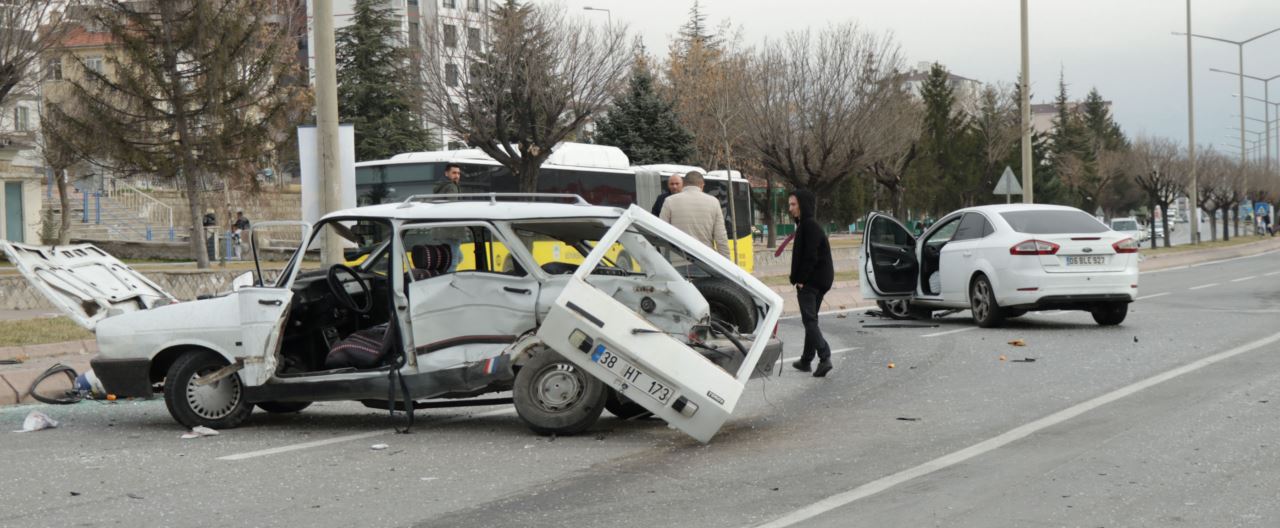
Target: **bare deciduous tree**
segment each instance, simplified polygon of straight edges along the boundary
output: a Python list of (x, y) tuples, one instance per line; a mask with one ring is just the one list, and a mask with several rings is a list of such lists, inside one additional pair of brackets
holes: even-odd
[(7, 101), (9, 95), (24, 84), (38, 82), (41, 76), (36, 74), (35, 67), (48, 51), (58, 46), (71, 26), (67, 23), (64, 14), (65, 10), (76, 8), (81, 2), (77, 0), (58, 2), (47, 0), (8, 0), (0, 7), (0, 105)]
[(495, 159), (517, 176), (522, 192), (535, 192), (539, 167), (552, 153), (555, 146), (581, 130), (583, 126), (605, 111), (614, 96), (624, 88), (634, 53), (624, 26), (605, 28), (567, 17), (561, 8), (551, 5), (531, 5), (509, 0), (489, 13), (486, 21), (463, 18), (452, 20), (463, 28), (481, 27), (478, 46), (443, 33), (428, 39), (423, 69), (427, 115), (451, 134)]
[[(1146, 196), (1149, 208), (1153, 213), (1158, 206), (1163, 213), (1161, 217), (1163, 233), (1169, 233), (1168, 214), (1170, 204), (1183, 193), (1188, 183), (1189, 175), (1189, 165), (1186, 159), (1179, 157), (1179, 148), (1173, 141), (1162, 138), (1149, 139), (1140, 137), (1132, 147), (1130, 159), (1131, 164), (1130, 171), (1134, 176), (1134, 181), (1143, 191)], [(1156, 248), (1155, 224), (1153, 220), (1149, 225), (1151, 248)], [(1170, 247), (1169, 236), (1164, 236), (1164, 247)]]
[(883, 148), (868, 155), (867, 171), (877, 183), (889, 193), (892, 212), (895, 217), (906, 218), (906, 212), (903, 206), (903, 198), (907, 188), (907, 172), (920, 153), (919, 143), (922, 130), (923, 108), (904, 90), (887, 102), (884, 110), (887, 116), (892, 117), (888, 127), (882, 130)]
[(895, 72), (901, 69), (902, 59), (898, 47), (890, 37), (870, 34), (853, 23), (843, 23), (814, 34), (808, 30), (788, 34), (784, 40), (766, 43), (752, 61), (752, 95), (747, 102), (747, 145), (763, 166), (794, 187), (808, 188), (821, 197), (829, 197), (840, 182), (862, 172), (870, 160), (882, 155), (894, 142), (886, 139), (884, 134), (899, 116), (893, 103), (900, 84)]

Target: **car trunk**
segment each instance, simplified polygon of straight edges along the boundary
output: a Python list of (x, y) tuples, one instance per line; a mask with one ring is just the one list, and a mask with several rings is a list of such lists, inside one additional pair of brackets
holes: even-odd
[(1112, 245), (1125, 237), (1109, 236), (1093, 233), (1091, 234), (1046, 234), (1036, 235), (1036, 239), (1056, 244), (1059, 249), (1053, 254), (1041, 254), (1039, 257), (1043, 270), (1048, 273), (1087, 273), (1123, 271), (1127, 266), (1132, 254), (1118, 254)]
[(100, 320), (123, 313), (144, 310), (175, 301), (174, 297), (153, 282), (104, 251), (90, 244), (84, 244), (53, 247), (34, 246), (16, 243), (0, 243), (8, 259), (26, 279), (54, 305), (76, 322), (92, 332)]

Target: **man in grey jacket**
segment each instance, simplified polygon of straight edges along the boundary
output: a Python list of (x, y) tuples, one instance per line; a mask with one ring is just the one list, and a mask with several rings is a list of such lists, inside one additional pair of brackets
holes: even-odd
[(660, 213), (660, 218), (712, 248), (727, 258), (731, 258), (725, 227), (724, 214), (718, 199), (703, 192), (705, 182), (702, 172), (690, 171), (684, 176), (684, 186), (682, 191), (667, 198)]

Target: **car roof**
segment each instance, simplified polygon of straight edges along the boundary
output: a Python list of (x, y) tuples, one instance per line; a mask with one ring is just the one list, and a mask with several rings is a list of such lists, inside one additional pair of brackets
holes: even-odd
[(990, 213), (994, 214), (998, 213), (1028, 211), (1074, 211), (1085, 212), (1073, 207), (1049, 204), (1029, 204), (1021, 203), (1019, 204), (1002, 204), (986, 205), (970, 207), (957, 210), (956, 212), (966, 211), (972, 211)]
[(589, 205), (534, 202), (470, 201), (430, 202), (409, 201), (366, 206), (336, 211), (325, 215), (325, 219), (337, 217), (360, 217), (407, 220), (441, 221), (459, 219), (480, 219), (501, 221), (558, 218), (616, 218), (623, 212), (621, 208)]

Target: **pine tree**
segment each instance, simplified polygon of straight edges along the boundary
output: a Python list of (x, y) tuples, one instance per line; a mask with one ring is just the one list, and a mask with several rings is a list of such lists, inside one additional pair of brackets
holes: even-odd
[(385, 3), (378, 0), (356, 0), (351, 23), (336, 32), (336, 49), (339, 110), (340, 120), (354, 125), (356, 137), (356, 160), (384, 159), (403, 152), (429, 150), (436, 147), (418, 112), (421, 86), (410, 67), (410, 53), (401, 36), (399, 26), (390, 9), (381, 7)]
[(263, 159), (279, 147), (276, 143), (299, 123), (306, 90), (297, 84), (296, 45), (299, 36), (292, 27), (263, 16), (279, 6), (272, 0), (211, 0), (198, 2), (102, 2), (90, 12), (94, 23), (109, 30), (113, 44), (104, 69), (82, 68), (83, 77), (52, 88), (49, 96), (59, 102), (46, 106), (80, 156), (121, 175), (144, 174), (179, 181), (187, 196), (191, 232), (188, 245), (199, 268), (209, 267), (201, 220), (205, 210), (200, 193), (210, 183), (231, 186), (239, 181), (252, 186)]
[(699, 2), (695, 0), (689, 11), (689, 19), (679, 30), (676, 44), (681, 47), (685, 54), (689, 53), (690, 48), (696, 45), (712, 52), (720, 51), (720, 44), (716, 35), (710, 32), (707, 22), (707, 15), (703, 12)]
[(596, 134), (596, 140), (600, 143), (620, 147), (634, 165), (665, 163), (686, 164), (694, 154), (692, 136), (677, 120), (671, 104), (665, 100), (654, 90), (652, 74), (644, 63), (638, 62), (633, 69), (627, 94), (616, 102), (614, 106), (600, 122)]
[(923, 131), (921, 143), (925, 164), (930, 165), (937, 182), (948, 188), (948, 193), (939, 197), (947, 201), (938, 205), (953, 207), (963, 205), (963, 193), (967, 193), (971, 158), (968, 154), (974, 146), (973, 141), (968, 136), (968, 123), (963, 113), (957, 111), (954, 89), (949, 80), (951, 74), (940, 64), (934, 63), (920, 88), (920, 93), (924, 106)]

